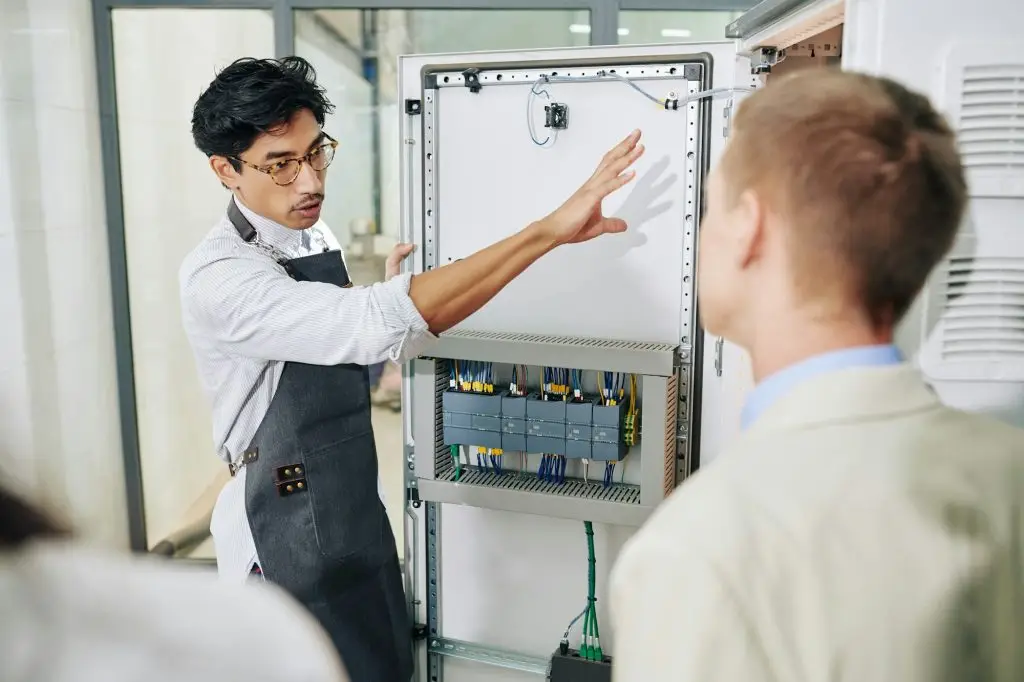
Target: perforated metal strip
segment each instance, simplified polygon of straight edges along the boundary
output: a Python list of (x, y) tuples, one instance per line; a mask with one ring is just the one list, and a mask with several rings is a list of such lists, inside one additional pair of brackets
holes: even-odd
[[(624, 504), (640, 504), (640, 490), (638, 486), (617, 484), (605, 489), (600, 483), (586, 483), (582, 481), (570, 480), (562, 484), (546, 482), (530, 473), (506, 472), (500, 475), (471, 468), (464, 468), (458, 482), (462, 485), (474, 485), (505, 490), (556, 495)], [(449, 466), (441, 469), (436, 480), (449, 482), (454, 481), (454, 471), (449, 461)]]
[(577, 369), (618, 372), (667, 377), (675, 374), (677, 347), (671, 344), (626, 340), (601, 339), (464, 330), (458, 330), (444, 334), (430, 350), (430, 356), (437, 358), (546, 366), (572, 367)]

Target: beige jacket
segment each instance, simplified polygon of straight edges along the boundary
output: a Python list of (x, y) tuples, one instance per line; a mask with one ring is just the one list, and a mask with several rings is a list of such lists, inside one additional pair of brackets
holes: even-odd
[(1024, 433), (996, 421), (943, 407), (915, 369), (900, 365), (838, 371), (808, 379), (776, 402), (711, 465), (682, 485), (625, 547), (612, 573), (611, 590), (616, 682), (690, 681), (695, 682), (1019, 682), (1024, 680)]

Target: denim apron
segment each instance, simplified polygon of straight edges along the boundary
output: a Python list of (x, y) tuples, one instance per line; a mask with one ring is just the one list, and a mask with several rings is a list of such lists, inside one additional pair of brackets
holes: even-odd
[[(271, 405), (238, 465), (246, 467), (246, 509), (263, 576), (287, 590), (315, 616), (332, 639), (353, 682), (409, 682), (413, 673), (412, 634), (395, 540), (378, 489), (378, 466), (371, 422), (368, 368), (353, 364), (325, 366), (286, 362)], [(277, 260), (294, 280), (352, 286), (339, 250), (328, 250), (305, 257)], [(261, 246), (257, 232), (232, 201), (227, 214), (240, 236), (252, 246)]]

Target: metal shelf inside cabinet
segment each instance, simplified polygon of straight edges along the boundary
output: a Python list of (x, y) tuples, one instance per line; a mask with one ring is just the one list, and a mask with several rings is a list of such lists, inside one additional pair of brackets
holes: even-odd
[(419, 478), (417, 485), (420, 497), (423, 501), (450, 503), (482, 508), (560, 518), (639, 527), (654, 509), (640, 504), (640, 487), (627, 484), (615, 484), (606, 489), (599, 483), (568, 480), (563, 484), (544, 482), (529, 474), (519, 476), (509, 471), (499, 476), (489, 472), (464, 470), (459, 481), (454, 481), (454, 472), (449, 469), (433, 480)]
[(678, 347), (671, 344), (526, 334), (455, 330), (441, 335), (437, 343), (423, 355), (432, 358), (570, 368), (591, 371), (617, 372), (641, 375), (669, 377), (676, 372)]

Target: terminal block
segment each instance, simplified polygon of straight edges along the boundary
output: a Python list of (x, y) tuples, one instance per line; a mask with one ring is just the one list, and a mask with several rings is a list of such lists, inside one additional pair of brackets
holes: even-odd
[(444, 441), (446, 445), (464, 445), (488, 448), (502, 448), (501, 411), (502, 395), (485, 394), (457, 391), (444, 391), (442, 400)]
[(527, 438), (527, 452), (560, 455), (565, 455), (566, 431), (566, 403), (562, 400), (543, 400), (539, 394), (534, 393), (528, 396), (526, 404)]
[(545, 400), (538, 392), (525, 396), (515, 396), (506, 391), (494, 394), (449, 390), (442, 393), (444, 445), (473, 446), (515, 452), (558, 455), (573, 459), (586, 459), (598, 461), (621, 461), (628, 451), (626, 422), (627, 412), (625, 404), (610, 406), (599, 404), (598, 398), (587, 398), (581, 401)]
[(597, 403), (597, 399), (588, 399), (583, 401), (566, 403), (566, 457), (576, 459), (592, 459), (592, 442), (594, 409)]
[(591, 459), (599, 461), (618, 461), (624, 458), (628, 449), (625, 443), (624, 432), (623, 428), (627, 414), (627, 407), (623, 402), (613, 406), (599, 405), (594, 406), (592, 443), (593, 441), (593, 449)]
[(505, 391), (501, 396), (502, 424), (502, 450), (514, 452), (527, 452), (526, 406), (527, 398), (523, 396), (514, 396)]

